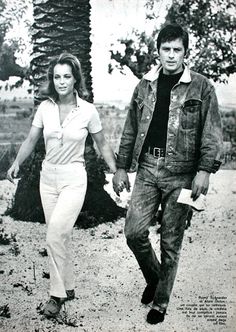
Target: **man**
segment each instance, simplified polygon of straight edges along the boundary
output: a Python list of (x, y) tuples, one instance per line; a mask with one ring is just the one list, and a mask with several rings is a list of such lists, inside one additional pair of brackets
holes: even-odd
[[(220, 165), (222, 138), (221, 122), (216, 95), (213, 87), (207, 78), (188, 69), (184, 62), (188, 47), (188, 34), (178, 25), (171, 24), (164, 27), (160, 32), (157, 39), (157, 47), (161, 66), (154, 68), (143, 77), (135, 89), (124, 128), (117, 159), (117, 170), (113, 179), (113, 188), (118, 195), (125, 187), (129, 192), (130, 186), (127, 171), (135, 171), (138, 164), (138, 169), (125, 224), (125, 233), (128, 245), (133, 252), (138, 262), (147, 284), (142, 296), (141, 303), (146, 304), (153, 302), (152, 307), (147, 316), (147, 323), (156, 324), (164, 320), (176, 274), (186, 221), (189, 210), (188, 205), (176, 203), (182, 187), (192, 190), (192, 199), (196, 200), (202, 192), (205, 196), (208, 190), (210, 173), (215, 173)], [(157, 258), (148, 237), (150, 224), (160, 205), (163, 213), (161, 222), (160, 239), (161, 263)]]

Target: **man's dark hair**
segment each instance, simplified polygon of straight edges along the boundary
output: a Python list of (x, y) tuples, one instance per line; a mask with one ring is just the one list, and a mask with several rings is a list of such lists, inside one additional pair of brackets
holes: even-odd
[(177, 24), (169, 24), (160, 30), (160, 31), (157, 38), (157, 45), (158, 53), (162, 43), (167, 42), (174, 41), (172, 40), (180, 39), (183, 41), (183, 45), (185, 50), (185, 55), (188, 49), (189, 41), (188, 33), (179, 25)]

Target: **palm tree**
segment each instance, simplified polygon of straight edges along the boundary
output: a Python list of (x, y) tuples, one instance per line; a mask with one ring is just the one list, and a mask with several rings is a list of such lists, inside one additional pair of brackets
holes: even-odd
[[(89, 0), (33, 0), (34, 16), (34, 23), (32, 29), (33, 43), (33, 59), (31, 63), (31, 67), (35, 90), (37, 96), (38, 87), (44, 82), (45, 74), (51, 57), (64, 51), (72, 53), (80, 59), (82, 68), (85, 78), (87, 88), (89, 92), (89, 101), (93, 102), (90, 53), (91, 48), (90, 33), (90, 5)], [(78, 219), (77, 224), (84, 227), (91, 226), (100, 222), (109, 221), (116, 219), (123, 214), (123, 209), (119, 208), (106, 192), (103, 188), (105, 181), (105, 177), (101, 161), (100, 163), (94, 149), (92, 138), (89, 136), (86, 143), (85, 156), (87, 172), (88, 172), (88, 188), (87, 193), (82, 211)], [(39, 173), (44, 155), (44, 144), (42, 139), (37, 146), (35, 151), (30, 160), (25, 163), (17, 189), (15, 196), (13, 207), (10, 212), (10, 215), (17, 219), (33, 221), (42, 221), (44, 218), (38, 189), (39, 183)], [(35, 104), (39, 103), (36, 97)]]

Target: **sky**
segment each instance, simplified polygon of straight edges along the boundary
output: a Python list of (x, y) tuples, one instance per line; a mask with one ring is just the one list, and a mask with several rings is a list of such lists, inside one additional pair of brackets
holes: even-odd
[[(92, 9), (91, 12), (92, 34), (91, 38), (92, 42), (92, 52), (91, 50), (93, 70), (92, 70), (94, 94), (95, 101), (112, 100), (119, 100), (124, 103), (130, 102), (133, 90), (138, 81), (138, 79), (131, 73), (129, 69), (125, 71), (126, 75), (120, 73), (118, 69), (114, 69), (112, 75), (108, 73), (108, 65), (110, 61), (110, 53), (109, 51), (119, 38), (127, 36), (131, 34), (133, 29), (141, 29), (149, 34), (155, 26), (149, 20), (149, 25), (145, 20), (145, 12), (144, 8), (145, 0), (90, 0)], [(158, 26), (164, 22), (164, 15), (166, 6), (172, 2), (169, 0), (161, 0), (157, 9), (160, 13), (160, 20), (154, 23)]]
[[(125, 75), (120, 73), (118, 69), (114, 69), (112, 75), (108, 73), (108, 65), (110, 61), (110, 51), (112, 43), (117, 47), (117, 40), (121, 37), (125, 37), (131, 33), (133, 29), (145, 30), (149, 34), (154, 27), (154, 23), (158, 28), (164, 22), (164, 18), (166, 11), (166, 7), (171, 4), (171, 0), (160, 0), (157, 5), (156, 9), (160, 14), (160, 19), (154, 22), (146, 21), (144, 5), (147, 0), (90, 0), (91, 6), (91, 34), (92, 48), (91, 52), (92, 62), (92, 71), (94, 98), (95, 102), (101, 102), (117, 104), (123, 107), (129, 103), (134, 88), (139, 80), (127, 69)], [(221, 84), (216, 84), (216, 90), (220, 104), (236, 104), (236, 75), (229, 77), (229, 84), (225, 85)], [(21, 96), (27, 91), (27, 83), (23, 90), (8, 92), (4, 92), (4, 97), (11, 98), (12, 95)], [(23, 27), (15, 26), (10, 36), (21, 36), (25, 33)], [(24, 62), (29, 61), (25, 55)], [(29, 20), (32, 13), (28, 12)], [(1, 93), (3, 98), (3, 89)]]

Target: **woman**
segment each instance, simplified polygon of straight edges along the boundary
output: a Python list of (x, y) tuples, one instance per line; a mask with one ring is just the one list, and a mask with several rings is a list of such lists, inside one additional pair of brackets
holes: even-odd
[(85, 101), (86, 91), (79, 61), (76, 57), (68, 53), (64, 53), (51, 61), (48, 72), (47, 99), (40, 104), (36, 113), (28, 136), (21, 146), (15, 160), (7, 173), (7, 177), (11, 182), (16, 177), (20, 166), (33, 150), (42, 132), (44, 136), (46, 155), (42, 165), (40, 180), (40, 193), (47, 226), (47, 248), (50, 264), (50, 298), (44, 308), (44, 314), (48, 317), (54, 317), (59, 313), (62, 303), (66, 300), (71, 300), (75, 298), (73, 268), (70, 245), (72, 230), (83, 204), (87, 186), (87, 174), (85, 169), (84, 156), (85, 142), (87, 135), (91, 134), (105, 160), (112, 172), (116, 172), (115, 157), (104, 137), (98, 113), (94, 105)]

